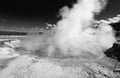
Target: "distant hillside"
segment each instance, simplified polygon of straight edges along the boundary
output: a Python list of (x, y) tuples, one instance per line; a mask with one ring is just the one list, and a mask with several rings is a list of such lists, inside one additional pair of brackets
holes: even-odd
[(120, 21), (115, 23), (110, 23), (110, 24), (116, 31), (120, 31)]
[(0, 31), (0, 35), (27, 35), (27, 32), (21, 32), (9, 31)]
[[(16, 31), (0, 31), (0, 35), (22, 35), (22, 36), (27, 35), (28, 33), (30, 33), (30, 32), (16, 32)], [(42, 32), (37, 32), (38, 34), (42, 34)], [(31, 33), (33, 33), (31, 32)]]

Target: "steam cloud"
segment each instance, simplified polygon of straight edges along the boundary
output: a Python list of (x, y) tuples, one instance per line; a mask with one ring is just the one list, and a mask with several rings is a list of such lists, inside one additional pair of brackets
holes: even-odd
[(99, 59), (103, 57), (104, 55), (104, 51), (108, 49), (113, 46), (113, 44), (116, 40), (113, 33), (111, 26), (105, 24), (95, 28), (93, 25), (94, 20), (95, 21), (94, 17), (95, 15), (100, 13), (100, 12), (106, 5), (107, 1), (105, 0), (78, 0), (73, 6), (72, 8), (66, 7), (68, 6), (63, 7), (60, 11), (60, 14), (62, 18), (61, 20), (57, 22), (57, 26), (55, 32), (49, 34), (49, 32), (41, 35), (32, 35), (27, 38), (21, 42), (21, 46), (25, 48), (26, 50), (30, 51), (35, 52), (38, 50), (41, 52), (46, 53), (48, 57), (49, 56), (53, 56), (53, 58), (56, 54), (58, 57), (62, 56), (67, 57), (71, 56), (72, 57), (83, 57), (87, 59), (90, 59), (87, 57), (94, 57), (94, 59)]

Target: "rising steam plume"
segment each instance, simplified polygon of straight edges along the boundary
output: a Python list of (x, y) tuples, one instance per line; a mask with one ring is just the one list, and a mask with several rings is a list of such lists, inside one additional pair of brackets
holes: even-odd
[(95, 59), (99, 59), (103, 57), (104, 55), (104, 51), (108, 49), (113, 46), (113, 44), (116, 40), (114, 36), (112, 28), (108, 25), (105, 25), (105, 24), (95, 28), (93, 25), (94, 20), (95, 21), (94, 17), (95, 15), (100, 13), (102, 9), (106, 6), (107, 1), (105, 0), (76, 0), (78, 1), (74, 4), (72, 8), (70, 8), (66, 6), (61, 9), (60, 10), (61, 20), (57, 22), (57, 26), (55, 31), (50, 34), (47, 32), (41, 35), (31, 35), (21, 42), (21, 46), (25, 48), (27, 50), (33, 52), (37, 52), (35, 51), (40, 50), (38, 51), (44, 53), (48, 56), (53, 57), (57, 56), (60, 57), (69, 57), (69, 56), (73, 57), (77, 57), (89, 59), (90, 58)]

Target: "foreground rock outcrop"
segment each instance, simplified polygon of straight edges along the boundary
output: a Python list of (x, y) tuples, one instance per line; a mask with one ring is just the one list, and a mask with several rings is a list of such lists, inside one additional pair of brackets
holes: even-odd
[(35, 56), (29, 55), (22, 55), (24, 56), (20, 56), (13, 60), (8, 64), (7, 63), (7, 67), (1, 70), (0, 73), (0, 78), (120, 78), (120, 64), (119, 62), (112, 59), (106, 57), (98, 61), (94, 62), (85, 62), (78, 60), (80, 59), (70, 58), (63, 59), (53, 58), (40, 58)]

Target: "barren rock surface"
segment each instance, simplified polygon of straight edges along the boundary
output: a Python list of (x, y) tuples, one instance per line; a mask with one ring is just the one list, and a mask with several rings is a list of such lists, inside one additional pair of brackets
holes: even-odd
[[(8, 42), (8, 41), (9, 40), (5, 41), (4, 42), (0, 48), (0, 78), (120, 78), (120, 63), (114, 59), (108, 58), (110, 57), (105, 57), (102, 59), (95, 61), (89, 62), (85, 62), (80, 59), (76, 58), (65, 58), (63, 59), (57, 58), (39, 57), (28, 54), (20, 54), (22, 55), (17, 54), (16, 50), (13, 49), (12, 45), (16, 46), (14, 42), (13, 45), (12, 42)], [(4, 43), (8, 43), (9, 44), (4, 44)], [(20, 51), (22, 51), (21, 48)]]
[(0, 78), (120, 78), (120, 63), (112, 59), (108, 58), (104, 58), (98, 61), (94, 62), (83, 62), (78, 59), (72, 58), (63, 59), (47, 58), (40, 58), (33, 56), (23, 55), (25, 56), (20, 56), (16, 59), (10, 62), (7, 67), (1, 70), (0, 74)]

